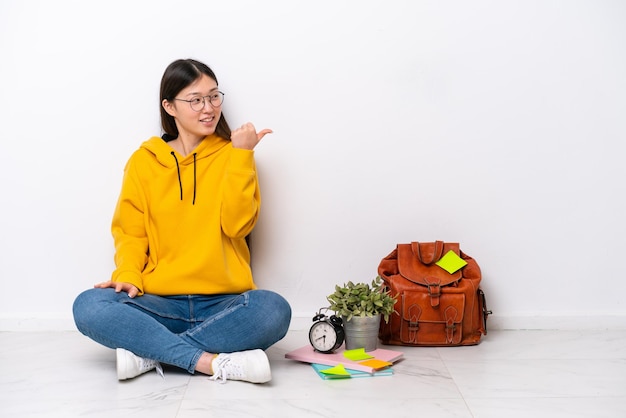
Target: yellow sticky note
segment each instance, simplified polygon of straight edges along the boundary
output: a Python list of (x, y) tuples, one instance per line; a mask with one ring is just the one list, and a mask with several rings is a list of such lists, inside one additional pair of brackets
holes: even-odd
[(359, 362), (359, 364), (369, 367), (371, 367), (376, 370), (384, 368), (392, 365), (392, 363), (374, 358), (375, 359), (364, 360), (366, 361)]
[(355, 361), (370, 359), (374, 357), (366, 353), (364, 348), (356, 348), (358, 349), (345, 350), (343, 354), (344, 356), (350, 360)]
[(320, 373), (322, 373), (326, 375), (339, 376), (346, 377), (350, 377), (350, 373), (348, 372), (342, 364), (338, 364), (338, 365), (331, 368), (320, 370)]
[(445, 270), (452, 275), (454, 273), (466, 265), (467, 265), (467, 262), (458, 256), (454, 251), (450, 250), (435, 264), (437, 265)]

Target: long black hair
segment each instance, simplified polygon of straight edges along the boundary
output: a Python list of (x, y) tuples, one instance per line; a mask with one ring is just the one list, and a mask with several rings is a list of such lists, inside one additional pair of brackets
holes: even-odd
[[(217, 79), (213, 71), (205, 64), (192, 59), (180, 59), (171, 63), (166, 69), (161, 79), (160, 94), (160, 111), (162, 128), (165, 133), (164, 138), (170, 140), (177, 138), (179, 134), (174, 117), (168, 114), (165, 110), (162, 105), (163, 100), (172, 101), (180, 91), (196, 81), (204, 74), (218, 83)], [(219, 136), (230, 141), (231, 130), (222, 112), (216, 127), (215, 133)]]

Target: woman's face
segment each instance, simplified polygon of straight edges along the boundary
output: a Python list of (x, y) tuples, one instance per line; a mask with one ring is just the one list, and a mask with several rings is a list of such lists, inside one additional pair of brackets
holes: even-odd
[[(163, 100), (163, 105), (168, 114), (174, 117), (180, 136), (189, 137), (199, 140), (209, 135), (214, 133), (221, 115), (221, 105), (217, 107), (211, 105), (208, 96), (215, 94), (218, 90), (217, 82), (204, 73), (200, 78), (179, 92), (172, 101)], [(204, 106), (198, 111), (193, 110), (189, 102), (194, 99), (201, 99), (204, 97)]]

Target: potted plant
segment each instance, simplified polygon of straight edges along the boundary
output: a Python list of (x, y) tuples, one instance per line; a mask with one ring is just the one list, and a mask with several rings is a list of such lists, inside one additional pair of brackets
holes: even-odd
[(363, 348), (368, 352), (376, 349), (378, 341), (378, 333), (381, 317), (387, 322), (394, 309), (397, 297), (391, 296), (379, 275), (370, 284), (364, 283), (354, 283), (350, 281), (342, 286), (336, 285), (334, 293), (326, 297), (330, 304), (329, 309), (335, 311), (336, 315), (342, 318), (344, 325), (346, 349)]

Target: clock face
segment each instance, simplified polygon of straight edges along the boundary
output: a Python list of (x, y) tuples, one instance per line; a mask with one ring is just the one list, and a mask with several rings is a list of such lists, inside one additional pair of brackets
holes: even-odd
[(322, 321), (314, 324), (312, 326), (309, 333), (309, 340), (315, 350), (322, 352), (330, 352), (336, 348), (337, 338), (337, 333), (333, 326), (327, 322)]

